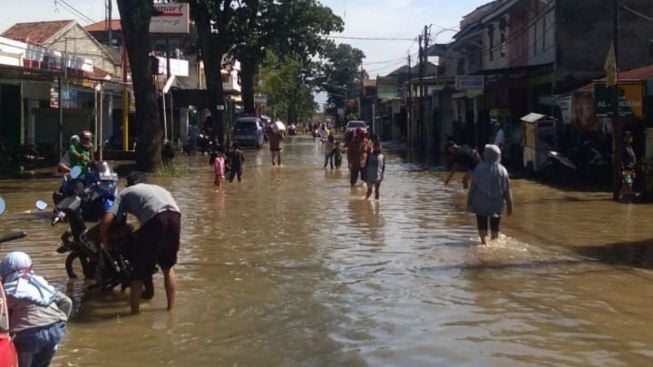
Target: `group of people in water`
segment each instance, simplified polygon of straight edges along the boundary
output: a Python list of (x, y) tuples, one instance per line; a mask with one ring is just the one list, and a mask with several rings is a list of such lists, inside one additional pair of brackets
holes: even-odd
[(384, 178), (385, 170), (385, 158), (380, 138), (376, 135), (370, 136), (364, 128), (359, 128), (349, 131), (345, 135), (345, 139), (344, 150), (340, 142), (336, 141), (334, 136), (331, 132), (325, 140), (323, 140), (325, 157), (324, 168), (328, 166), (332, 169), (341, 167), (342, 161), (342, 153), (346, 151), (349, 173), (350, 171), (350, 183), (352, 187), (356, 185), (359, 179), (366, 183), (367, 188), (366, 199), (369, 199), (374, 191), (376, 201), (380, 199), (380, 186)]
[[(156, 264), (162, 269), (168, 309), (175, 308), (176, 280), (174, 269), (179, 249), (181, 211), (169, 191), (159, 186), (147, 184), (143, 174), (136, 172), (129, 175), (126, 188), (116, 195), (114, 204), (102, 217), (100, 225), (100, 245), (105, 249), (112, 244), (111, 224), (123, 215), (132, 214), (138, 219), (140, 226), (134, 234), (135, 241), (128, 253), (133, 267), (130, 296), (131, 312), (139, 313), (144, 281), (150, 274)], [(0, 264), (0, 274), (6, 291), (12, 329), (22, 366), (48, 365), (65, 330), (66, 322), (70, 314), (72, 302), (65, 294), (59, 292), (44, 279), (33, 273), (30, 256), (23, 252), (8, 253)], [(449, 183), (455, 171), (464, 170), (463, 186), (468, 189), (468, 210), (476, 215), (479, 234), (482, 243), (486, 245), (488, 234), (492, 240), (498, 238), (502, 213), (512, 214), (512, 196), (508, 172), (500, 163), (501, 151), (497, 145), (486, 145), (483, 158), (471, 148), (450, 142), (446, 147), (454, 168), (444, 183)], [(325, 154), (324, 168), (340, 169), (345, 149), (352, 188), (361, 180), (367, 185), (366, 200), (374, 193), (375, 200), (380, 200), (380, 189), (385, 173), (385, 157), (379, 136), (370, 136), (365, 129), (359, 128), (346, 133), (343, 145), (331, 134), (323, 141)], [(70, 138), (70, 145), (59, 164), (59, 171), (66, 172), (78, 165), (86, 172), (92, 160), (92, 134), (84, 131)], [(244, 155), (237, 143), (233, 143), (226, 155), (218, 153), (211, 158), (215, 173), (215, 185), (221, 187), (226, 172), (230, 172), (228, 180), (241, 179), (243, 172)], [(268, 132), (272, 165), (281, 165), (281, 154), (284, 135), (282, 130), (270, 128)]]
[[(99, 245), (105, 250), (113, 245), (118, 234), (112, 232), (112, 223), (129, 214), (135, 216), (139, 223), (139, 229), (129, 235), (134, 239), (126, 251), (132, 267), (130, 287), (131, 314), (139, 314), (141, 298), (149, 298), (143, 294), (144, 281), (151, 280), (152, 270), (158, 265), (163, 274), (168, 310), (174, 309), (176, 301), (176, 278), (174, 270), (180, 243), (180, 227), (181, 212), (170, 192), (160, 186), (146, 183), (146, 177), (143, 173), (134, 171), (127, 178), (127, 187), (116, 195), (112, 205), (101, 217)], [(14, 251), (7, 254), (0, 264), (0, 274), (5, 292), (11, 330), (18, 355), (19, 366), (48, 366), (64, 333), (72, 308), (72, 302), (68, 296), (58, 291), (43, 278), (34, 273), (30, 256), (23, 251)], [(92, 133), (83, 130), (79, 135), (72, 135), (70, 143), (58, 165), (59, 172), (70, 172), (73, 167), (80, 167), (83, 176), (89, 173), (93, 166), (93, 156)]]

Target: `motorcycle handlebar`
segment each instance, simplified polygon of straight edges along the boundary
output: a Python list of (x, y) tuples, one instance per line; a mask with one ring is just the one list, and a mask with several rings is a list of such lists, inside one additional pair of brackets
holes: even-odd
[(27, 233), (22, 231), (21, 232), (17, 232), (1, 236), (0, 239), (0, 243), (8, 242), (11, 241), (26, 237)]

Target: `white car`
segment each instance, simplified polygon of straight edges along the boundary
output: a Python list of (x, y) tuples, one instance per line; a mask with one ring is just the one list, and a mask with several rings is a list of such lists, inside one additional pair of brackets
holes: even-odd
[(354, 131), (355, 130), (359, 128), (363, 128), (366, 134), (368, 130), (368, 125), (365, 121), (359, 120), (353, 120), (348, 122), (346, 128), (346, 132)]

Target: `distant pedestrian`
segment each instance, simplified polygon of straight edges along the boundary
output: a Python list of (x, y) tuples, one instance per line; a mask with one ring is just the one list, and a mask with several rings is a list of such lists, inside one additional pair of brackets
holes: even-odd
[(474, 171), (471, 181), (471, 186), (468, 195), (468, 210), (476, 215), (478, 231), (482, 244), (487, 244), (488, 226), (488, 220), (491, 232), (491, 239), (496, 239), (499, 237), (501, 216), (505, 205), (507, 215), (512, 215), (513, 205), (510, 180), (506, 168), (500, 163), (501, 157), (501, 151), (497, 145), (486, 145), (484, 153), (484, 161), (479, 164)]
[(281, 166), (281, 162), (282, 142), (284, 136), (283, 131), (280, 127), (284, 124), (278, 121), (268, 126), (269, 147), (271, 154), (272, 165), (275, 166), (276, 165)]
[(325, 144), (324, 149), (325, 159), (324, 164), (324, 168), (326, 168), (330, 163), (330, 168), (333, 169), (334, 167), (334, 159), (335, 139), (333, 135), (334, 134), (329, 134), (329, 135)]
[(350, 182), (352, 187), (357, 183), (359, 175), (364, 182), (366, 173), (364, 169), (366, 165), (368, 155), (370, 152), (369, 142), (366, 136), (365, 130), (362, 128), (356, 128), (353, 140), (347, 145), (347, 155), (350, 172)]
[(380, 185), (384, 178), (385, 168), (385, 157), (382, 151), (382, 145), (379, 139), (374, 144), (372, 153), (370, 154), (365, 168), (367, 171), (366, 177), (367, 183), (367, 192), (366, 199), (369, 199), (374, 188), (376, 201), (380, 199)]
[(6, 295), (10, 331), (13, 336), (13, 342), (16, 347), (20, 367), (45, 366), (49, 365), (65, 332), (67, 321), (72, 309), (72, 301), (64, 294), (58, 291), (43, 278), (34, 274), (30, 257), (25, 252), (15, 251), (6, 255), (0, 265), (0, 272)]
[(342, 164), (342, 150), (341, 143), (337, 141), (336, 140), (334, 148), (332, 153), (333, 159), (336, 169), (340, 168)]
[(627, 196), (631, 196), (635, 195), (633, 189), (634, 181), (636, 177), (637, 157), (632, 145), (633, 139), (632, 133), (629, 131), (625, 131), (622, 138), (624, 138), (621, 156), (621, 166), (622, 186), (618, 198), (623, 199)]
[(214, 185), (219, 189), (221, 186), (224, 179), (225, 171), (225, 159), (223, 153), (218, 151), (213, 163), (214, 169)]
[(446, 154), (450, 156), (451, 170), (444, 182), (446, 186), (457, 171), (461, 170), (465, 172), (463, 179), (463, 186), (466, 190), (469, 185), (469, 181), (475, 168), (481, 161), (480, 155), (472, 148), (466, 145), (459, 146), (455, 142), (451, 141), (446, 144), (445, 148)]
[(239, 183), (241, 181), (243, 170), (243, 164), (245, 160), (244, 154), (240, 149), (239, 142), (232, 142), (232, 149), (229, 155), (229, 164), (230, 168), (229, 179), (229, 183), (233, 182), (234, 178), (237, 177)]
[(493, 136), (491, 140), (493, 144), (497, 146), (502, 150), (504, 149), (505, 141), (505, 134), (504, 130), (502, 126), (497, 119), (491, 119), (490, 125), (491, 125), (493, 132)]

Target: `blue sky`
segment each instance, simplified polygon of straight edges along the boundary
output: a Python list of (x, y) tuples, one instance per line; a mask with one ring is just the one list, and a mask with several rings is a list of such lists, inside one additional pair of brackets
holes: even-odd
[[(331, 7), (335, 13), (345, 19), (345, 29), (341, 36), (388, 38), (405, 38), (416, 39), (417, 35), (425, 25), (433, 24), (432, 29), (433, 35), (443, 28), (457, 28), (461, 17), (490, 0), (322, 0), (322, 3)], [(3, 0), (0, 15), (0, 30), (4, 31), (14, 23), (43, 20), (74, 19), (85, 25), (89, 21), (83, 21), (81, 17), (73, 13), (57, 0), (31, 0), (13, 1)], [(378, 41), (338, 40), (338, 42), (345, 42), (364, 51), (367, 57), (365, 63), (371, 64), (366, 67), (371, 76), (384, 75), (403, 65), (408, 53), (415, 54), (417, 50), (417, 41)], [(90, 18), (97, 21), (104, 19), (104, 0), (63, 0)], [(447, 42), (454, 33), (450, 31), (443, 31), (435, 41), (440, 42)], [(114, 16), (118, 17), (117, 6), (114, 6)]]

